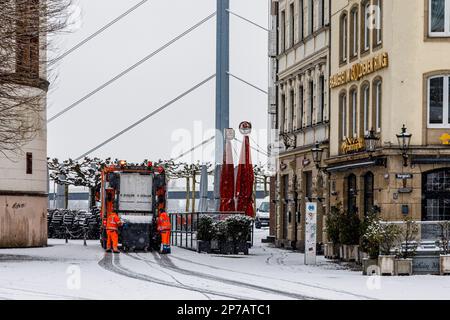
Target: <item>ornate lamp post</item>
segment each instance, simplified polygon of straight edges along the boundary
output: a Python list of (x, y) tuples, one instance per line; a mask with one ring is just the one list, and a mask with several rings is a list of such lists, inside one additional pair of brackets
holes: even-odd
[(315, 147), (311, 150), (312, 152), (313, 160), (315, 164), (317, 169), (318, 169), (322, 168), (320, 167), (322, 160), (323, 153), (324, 151), (320, 146), (319, 142), (316, 142)]
[(371, 158), (373, 154), (376, 150), (377, 145), (380, 138), (375, 135), (375, 132), (373, 128), (372, 130), (370, 130), (369, 134), (365, 136), (365, 144), (366, 150)]
[(404, 162), (404, 167), (408, 167), (408, 157), (409, 159), (408, 152), (410, 148), (410, 145), (412, 134), (408, 133), (405, 125), (404, 124), (401, 130), (402, 130), (400, 134), (397, 134), (397, 136), (399, 147), (402, 153), (402, 155)]

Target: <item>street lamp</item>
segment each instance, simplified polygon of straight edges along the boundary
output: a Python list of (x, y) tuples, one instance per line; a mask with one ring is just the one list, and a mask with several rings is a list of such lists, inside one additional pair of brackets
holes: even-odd
[(405, 125), (404, 124), (401, 130), (403, 131), (399, 134), (397, 134), (397, 137), (400, 150), (401, 150), (404, 162), (404, 167), (408, 167), (408, 151), (409, 151), (412, 134), (408, 133), (407, 134), (407, 129)]
[(315, 147), (311, 150), (312, 152), (313, 160), (315, 164), (317, 169), (320, 169), (320, 165), (322, 161), (322, 156), (324, 151), (320, 146), (319, 142), (316, 142)]
[(380, 139), (380, 138), (375, 135), (375, 132), (373, 128), (372, 130), (370, 130), (369, 134), (365, 136), (365, 143), (366, 151), (368, 152), (370, 157), (372, 157), (372, 155), (376, 150), (377, 144)]

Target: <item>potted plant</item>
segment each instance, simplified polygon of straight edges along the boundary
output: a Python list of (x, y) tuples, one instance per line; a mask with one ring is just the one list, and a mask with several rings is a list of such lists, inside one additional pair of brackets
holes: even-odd
[(396, 275), (412, 275), (413, 270), (413, 262), (412, 258), (415, 254), (417, 249), (417, 236), (419, 232), (419, 225), (411, 218), (409, 217), (404, 220), (403, 228), (399, 229), (399, 238), (400, 242), (397, 257), (395, 261), (396, 267)]
[(331, 207), (330, 213), (328, 215), (326, 221), (326, 230), (328, 241), (325, 245), (325, 257), (331, 259), (335, 259), (339, 257), (339, 237), (340, 233), (339, 230), (340, 218), (341, 214), (340, 205)]
[(248, 256), (249, 251), (249, 247), (248, 240), (250, 235), (253, 219), (245, 215), (234, 215), (227, 218), (226, 221), (227, 226), (228, 234), (231, 239), (233, 246), (233, 253), (238, 254), (241, 252)]
[(343, 257), (340, 257), (345, 261), (359, 261), (359, 256), (358, 251), (361, 233), (361, 222), (359, 217), (356, 212), (349, 211), (339, 215), (341, 216), (339, 225), (340, 237), (340, 242), (343, 248)]
[(439, 223), (439, 226), (441, 230), (439, 245), (442, 251), (442, 253), (440, 256), (440, 274), (443, 275), (450, 274), (450, 221), (444, 221)]
[(386, 222), (382, 222), (381, 225), (380, 235), (381, 239), (380, 244), (380, 254), (378, 258), (378, 265), (380, 269), (380, 273), (383, 275), (395, 275), (395, 261), (396, 255), (391, 253), (395, 246), (400, 233), (400, 229), (397, 225)]
[[(233, 252), (233, 247), (232, 242), (229, 236), (227, 224), (228, 223), (224, 220), (215, 223), (214, 226), (215, 230), (213, 240), (215, 240), (217, 244), (217, 250), (218, 250), (220, 254), (232, 254)], [(215, 245), (213, 248), (216, 249)]]
[(214, 230), (215, 232), (214, 224), (214, 220), (211, 216), (207, 215), (200, 215), (198, 222), (197, 235), (197, 252), (202, 252), (211, 253), (211, 242), (214, 236)]
[(365, 218), (362, 224), (362, 235), (360, 245), (361, 250), (368, 256), (362, 259), (363, 274), (366, 275), (368, 274), (368, 269), (374, 266), (378, 266), (378, 259), (380, 251), (380, 244), (382, 239), (381, 234), (382, 229), (381, 224), (379, 217), (378, 212), (374, 211), (370, 211), (368, 215)]

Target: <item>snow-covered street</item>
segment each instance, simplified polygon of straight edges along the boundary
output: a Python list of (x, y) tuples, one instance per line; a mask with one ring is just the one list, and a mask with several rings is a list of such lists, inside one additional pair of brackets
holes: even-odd
[(50, 240), (48, 248), (20, 249), (0, 249), (0, 299), (181, 299), (185, 300), (200, 299), (402, 299), (446, 299), (450, 290), (450, 278), (433, 276), (393, 277), (372, 278), (362, 276), (360, 272), (352, 271), (320, 257), (318, 266), (304, 266), (302, 254), (275, 248), (271, 245), (261, 243), (260, 239), (267, 235), (267, 230), (256, 231), (255, 245), (248, 256), (226, 256), (201, 254), (174, 247), (172, 255), (162, 256), (156, 253), (105, 254), (97, 241), (89, 241), (87, 246), (83, 246), (83, 241), (70, 241), (68, 245), (62, 240)]

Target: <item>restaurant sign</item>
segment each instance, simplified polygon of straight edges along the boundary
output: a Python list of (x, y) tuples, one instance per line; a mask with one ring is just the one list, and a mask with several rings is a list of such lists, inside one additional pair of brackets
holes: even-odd
[(363, 138), (346, 138), (341, 147), (343, 153), (347, 154), (359, 152), (365, 150), (365, 142)]
[(389, 63), (389, 58), (388, 53), (383, 53), (374, 57), (359, 63), (354, 64), (349, 68), (332, 76), (330, 79), (330, 88), (335, 88), (346, 84), (354, 81), (358, 81), (362, 78), (380, 70), (388, 67)]

